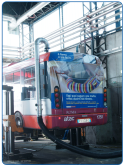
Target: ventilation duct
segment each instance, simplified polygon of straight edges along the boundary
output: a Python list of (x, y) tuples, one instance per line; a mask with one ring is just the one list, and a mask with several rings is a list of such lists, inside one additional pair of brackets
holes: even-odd
[(7, 15), (3, 15), (3, 21), (8, 21), (9, 23), (9, 28), (10, 30), (15, 29), (15, 28), (17, 24), (16, 19), (14, 17)]

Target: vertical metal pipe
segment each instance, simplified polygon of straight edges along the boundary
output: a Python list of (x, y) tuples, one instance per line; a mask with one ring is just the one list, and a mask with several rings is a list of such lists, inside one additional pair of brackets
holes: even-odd
[[(34, 40), (34, 30), (32, 22), (30, 25), (29, 23), (29, 43), (32, 43)], [(30, 51), (31, 51), (30, 55), (33, 54), (34, 54), (34, 47), (29, 50)], [(32, 47), (32, 46), (31, 45), (31, 47)], [(33, 52), (32, 53), (32, 51), (33, 51)]]
[(21, 24), (22, 32), (22, 48), (24, 45), (24, 32), (23, 27), (23, 23)]
[(34, 40), (34, 33), (33, 24), (31, 24), (33, 23), (29, 24), (29, 43), (32, 43)]
[[(21, 25), (22, 35), (21, 33), (22, 43), (22, 48), (24, 45), (24, 33), (23, 26), (23, 22)], [(24, 53), (22, 53), (22, 57), (24, 57)]]
[[(86, 42), (85, 42), (84, 43), (84, 53), (86, 53)], [(85, 16), (84, 11), (84, 2), (82, 2), (83, 4), (83, 18)], [(86, 36), (84, 35), (84, 41), (85, 41), (85, 38), (86, 40)], [(84, 29), (84, 33), (85, 34), (85, 30)], [(85, 28), (85, 24), (84, 27)]]
[[(105, 2), (103, 2), (103, 7), (105, 4)], [(105, 14), (104, 19), (106, 19), (106, 15)], [(107, 21), (104, 21), (104, 26), (106, 22)], [(104, 27), (104, 31), (107, 31), (105, 29)]]
[[(14, 92), (13, 91), (9, 91), (9, 115), (14, 115)], [(11, 130), (11, 127), (9, 127), (9, 138), (10, 142), (9, 140), (10, 146), (9, 152), (11, 153), (14, 153), (14, 134)]]
[[(59, 6), (59, 28), (61, 28), (61, 6)], [(62, 45), (60, 44), (60, 49), (62, 49)], [(60, 36), (60, 42), (61, 44), (61, 34)]]
[[(94, 55), (94, 39), (93, 32), (91, 32), (91, 38), (92, 36), (91, 45), (91, 54)], [(92, 11), (92, 4), (91, 3), (93, 2), (89, 2), (90, 8), (90, 14)], [(92, 30), (92, 27), (89, 29)], [(92, 24), (92, 23), (91, 22), (91, 24)]]
[[(63, 6), (61, 6), (61, 12), (62, 18), (61, 16), (62, 22), (62, 27), (64, 27), (63, 14)], [(64, 41), (64, 33), (63, 35), (63, 43)], [(64, 47), (64, 42), (63, 44), (63, 49)], [(63, 29), (63, 31), (64, 31), (64, 30)]]
[(6, 115), (9, 115), (9, 92), (7, 90), (6, 95)]
[[(8, 127), (5, 127), (5, 152), (8, 153), (9, 151), (9, 134), (7, 130), (8, 130)], [(6, 110), (6, 115), (9, 115), (9, 93), (10, 92), (6, 91), (5, 96), (5, 101), (6, 109), (5, 112)]]
[(49, 45), (46, 39), (42, 38), (39, 38), (35, 40), (35, 71), (36, 85), (36, 98), (37, 104), (36, 102), (37, 110), (37, 117), (40, 117), (42, 114), (41, 108), (41, 104), (40, 89), (40, 72), (39, 57), (39, 43), (41, 42), (45, 44), (45, 52), (48, 52), (49, 48)]
[[(97, 29), (96, 33), (96, 43), (97, 53), (99, 53), (99, 47), (98, 47), (100, 43), (99, 38), (99, 31)], [(95, 12), (97, 9), (97, 2), (94, 2), (95, 6)], [(98, 22), (98, 19), (96, 19), (95, 22), (97, 23)], [(96, 23), (96, 27), (98, 28), (98, 23), (97, 25)], [(97, 14), (96, 15), (97, 17)]]
[(45, 96), (43, 97), (47, 97), (47, 87), (48, 89), (47, 84), (47, 61), (45, 61), (44, 64), (44, 78), (45, 88), (45, 92), (44, 90), (45, 94), (44, 92)]
[(5, 127), (5, 153), (8, 153), (8, 136), (7, 127)]

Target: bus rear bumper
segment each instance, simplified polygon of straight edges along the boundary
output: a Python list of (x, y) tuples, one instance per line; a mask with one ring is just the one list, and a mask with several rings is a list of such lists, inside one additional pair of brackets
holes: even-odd
[[(79, 127), (92, 126), (98, 125), (102, 125), (107, 123), (107, 113), (98, 113), (94, 114), (80, 114), (60, 115), (43, 116), (43, 121), (47, 128), (50, 129), (66, 129)], [(23, 119), (24, 123), (23, 122), (23, 127), (33, 129), (40, 129), (40, 128), (37, 121), (37, 116), (35, 115), (26, 115), (22, 117), (24, 118)]]
[(107, 113), (99, 113), (95, 114), (83, 114), (69, 115), (65, 115), (49, 116), (43, 116), (43, 119), (44, 123), (48, 129), (66, 129), (71, 128), (82, 127), (89, 126), (102, 125), (107, 123)]

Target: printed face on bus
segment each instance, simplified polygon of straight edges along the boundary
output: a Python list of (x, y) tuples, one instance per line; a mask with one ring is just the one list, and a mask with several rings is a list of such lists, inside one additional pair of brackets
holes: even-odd
[(103, 81), (104, 79), (104, 72), (102, 66), (101, 65), (97, 67), (94, 73), (94, 75), (99, 81)]

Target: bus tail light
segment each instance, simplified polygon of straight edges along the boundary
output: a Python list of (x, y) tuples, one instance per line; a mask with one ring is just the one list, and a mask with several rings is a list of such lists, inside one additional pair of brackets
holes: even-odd
[(60, 106), (58, 102), (56, 105), (56, 108), (59, 108)]
[(107, 104), (107, 88), (105, 86), (104, 91), (104, 105), (106, 108)]
[(54, 87), (54, 91), (55, 103), (55, 107), (59, 109), (60, 107), (61, 109), (61, 104), (60, 91), (58, 86), (56, 86)]
[(104, 98), (104, 102), (108, 101), (106, 100), (108, 99)]

